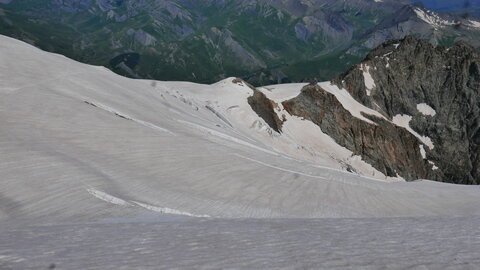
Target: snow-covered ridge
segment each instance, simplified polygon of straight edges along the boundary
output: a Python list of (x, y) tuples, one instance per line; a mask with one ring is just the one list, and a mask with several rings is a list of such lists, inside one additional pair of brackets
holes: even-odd
[[(247, 101), (254, 90), (230, 77), (211, 86), (184, 82), (164, 82), (128, 79), (117, 75), (103, 68), (82, 64), (61, 56), (41, 51), (23, 42), (0, 36), (0, 96), (0, 220), (19, 218), (45, 219), (59, 221), (83, 220), (88, 221), (117, 217), (170, 214), (218, 217), (363, 217), (438, 215), (479, 213), (478, 189), (425, 181), (410, 183), (387, 178), (350, 151), (340, 146), (312, 122), (288, 115), (281, 134), (272, 133), (265, 122), (252, 110)], [(322, 87), (334, 95), (352, 113), (359, 117), (364, 113), (376, 115), (381, 114), (358, 104), (346, 91), (327, 83), (320, 83)], [(301, 90), (301, 85), (269, 86), (261, 90), (279, 101), (293, 96)], [(278, 113), (285, 113), (279, 105)]]
[(418, 17), (420, 19), (427, 23), (436, 29), (447, 26), (452, 25), (454, 25), (454, 23), (455, 22), (442, 19), (436, 12), (430, 10), (422, 9), (418, 7), (414, 9), (414, 11)]

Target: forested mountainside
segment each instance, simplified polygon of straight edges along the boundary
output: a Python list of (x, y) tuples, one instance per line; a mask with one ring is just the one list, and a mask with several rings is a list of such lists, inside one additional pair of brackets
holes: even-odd
[(409, 33), (427, 39), (433, 44), (451, 45), (457, 40), (465, 40), (476, 47), (480, 45), (480, 23), (474, 19), (455, 15), (439, 14), (405, 0), (386, 0), (382, 1), (366, 0), (339, 1), (333, 0), (312, 0), (308, 1), (292, 0), (204, 0), (200, 1), (186, 0), (95, 0), (74, 1), (70, 0), (13, 0), (0, 3), (0, 34), (8, 35), (28, 42), (45, 50), (59, 53), (83, 62), (105, 66), (122, 75), (163, 80), (184, 80), (207, 83), (211, 83), (230, 76), (240, 77), (255, 85), (313, 79), (326, 80), (345, 71), (350, 66), (359, 62), (369, 51), (388, 39), (402, 38)]

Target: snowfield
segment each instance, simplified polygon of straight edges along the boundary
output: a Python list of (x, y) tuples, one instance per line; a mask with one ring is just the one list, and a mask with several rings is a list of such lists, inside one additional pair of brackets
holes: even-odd
[[(390, 265), (392, 269), (436, 269), (448, 266), (454, 269), (471, 269), (478, 264), (479, 237), (480, 187), (444, 184), (425, 180), (408, 183), (396, 178), (388, 178), (335, 142), (311, 122), (287, 115), (283, 133), (274, 132), (248, 105), (247, 99), (254, 92), (247, 85), (229, 78), (212, 85), (128, 79), (117, 75), (104, 68), (81, 64), (62, 56), (44, 52), (20, 41), (0, 36), (0, 229), (0, 269), (46, 269), (53, 264), (60, 269), (167, 269), (176, 268), (307, 268), (378, 269)], [(276, 102), (297, 96), (303, 84), (259, 88)], [(338, 88), (322, 83), (353, 113), (370, 109), (361, 107)], [(287, 114), (279, 104), (278, 114)], [(354, 168), (356, 173), (347, 172), (347, 167)]]
[(143, 269), (147, 270), (170, 269), (381, 269), (445, 269), (476, 270), (480, 264), (478, 253), (480, 242), (480, 217), (463, 217), (459, 218), (407, 218), (369, 219), (177, 219), (110, 220), (104, 223), (23, 227), (13, 226), (0, 226), (1, 242), (0, 269), (46, 269), (54, 264), (57, 269), (71, 270), (84, 269)]

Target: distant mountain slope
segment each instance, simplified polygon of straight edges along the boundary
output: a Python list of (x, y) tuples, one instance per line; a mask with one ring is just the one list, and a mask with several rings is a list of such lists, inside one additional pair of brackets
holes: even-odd
[(480, 7), (480, 0), (459, 0), (455, 1), (449, 0), (410, 0), (414, 3), (416, 2), (420, 2), (423, 4), (428, 8), (433, 10), (442, 11), (454, 10), (458, 8), (475, 8)]
[(412, 0), (412, 2), (420, 2), (426, 7), (432, 10), (443, 12), (459, 14), (464, 17), (473, 17), (480, 18), (480, 0), (460, 0), (456, 1), (448, 0)]
[(237, 76), (257, 85), (280, 82), (299, 81), (311, 78), (328, 79), (344, 71), (351, 65), (360, 61), (370, 49), (390, 38), (401, 38), (408, 34), (430, 39), (432, 43), (450, 45), (456, 40), (465, 39), (475, 46), (480, 45), (480, 23), (457, 17), (432, 13), (422, 8), (409, 5), (409, 1), (387, 0), (382, 1), (364, 0), (345, 1), (323, 0), (302, 1), (298, 0), (244, 0), (222, 1), (207, 0), (197, 1), (190, 0), (98, 1), (19, 0), (0, 5), (0, 33), (24, 40), (43, 49), (63, 54), (83, 62), (105, 66), (118, 73), (132, 77), (152, 78), (164, 80), (186, 80), (210, 83), (231, 76)]

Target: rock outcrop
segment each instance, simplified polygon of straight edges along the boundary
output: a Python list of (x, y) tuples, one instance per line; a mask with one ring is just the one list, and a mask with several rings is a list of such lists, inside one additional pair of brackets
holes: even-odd
[(303, 88), (300, 95), (281, 104), (288, 113), (311, 121), (319, 126), (323, 132), (334, 138), (337, 143), (350, 150), (356, 155), (361, 155), (364, 160), (386, 175), (394, 177), (400, 176), (410, 180), (422, 178), (439, 179), (436, 172), (432, 170), (432, 165), (422, 158), (420, 144), (417, 138), (406, 130), (380, 117), (364, 114), (366, 118), (370, 119), (373, 123), (366, 122), (353, 116), (337, 99), (333, 94), (329, 93), (318, 85), (308, 85)]
[[(425, 147), (424, 160), (433, 165), (435, 180), (463, 184), (480, 184), (480, 53), (463, 41), (450, 48), (432, 46), (429, 42), (409, 36), (401, 40), (392, 40), (381, 45), (370, 53), (365, 60), (334, 80), (335, 84), (345, 89), (358, 101), (364, 105), (380, 112), (391, 121), (398, 115), (411, 116), (410, 127), (417, 133), (432, 141), (432, 147)], [(406, 174), (411, 168), (405, 168), (397, 172), (409, 180), (413, 179)], [(408, 158), (418, 161), (418, 156), (402, 156)], [(382, 154), (386, 164), (391, 157)], [(339, 138), (335, 133), (329, 132), (338, 142)], [(424, 172), (422, 168), (416, 175), (421, 176)], [(404, 141), (404, 135), (400, 135)]]
[(267, 98), (265, 94), (258, 90), (253, 87), (253, 95), (248, 98), (248, 102), (251, 107), (257, 114), (260, 117), (274, 130), (279, 133), (281, 133), (283, 122), (278, 116), (274, 109), (279, 107), (275, 102)]
[[(303, 88), (298, 96), (283, 102), (280, 106), (252, 86), (254, 94), (247, 100), (253, 109), (274, 131), (281, 132), (284, 119), (280, 119), (278, 115), (279, 108), (283, 108), (287, 113), (310, 121), (319, 126), (323, 132), (370, 164), (379, 171), (390, 177), (401, 177), (408, 181), (426, 179), (461, 184), (480, 184), (480, 53), (463, 41), (450, 48), (435, 47), (427, 41), (408, 36), (404, 39), (387, 41), (369, 53), (366, 59), (335, 79), (329, 84), (313, 82)], [(348, 102), (342, 101), (346, 97)]]

